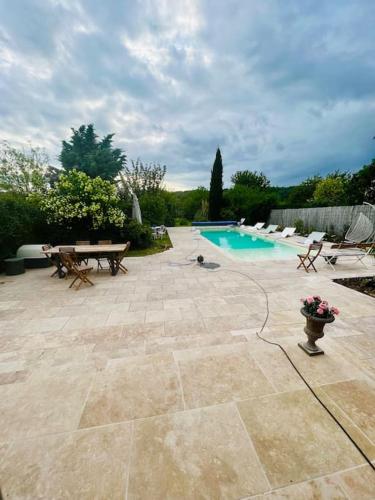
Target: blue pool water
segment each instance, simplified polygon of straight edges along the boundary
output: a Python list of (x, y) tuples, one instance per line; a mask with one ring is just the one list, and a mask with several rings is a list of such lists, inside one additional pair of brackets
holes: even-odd
[(231, 256), (241, 260), (245, 260), (249, 261), (256, 260), (275, 260), (294, 259), (299, 251), (300, 253), (300, 248), (264, 237), (259, 235), (251, 234), (245, 232), (237, 229), (233, 229), (217, 230), (214, 229), (210, 230), (202, 230), (201, 235), (217, 246), (231, 254)]

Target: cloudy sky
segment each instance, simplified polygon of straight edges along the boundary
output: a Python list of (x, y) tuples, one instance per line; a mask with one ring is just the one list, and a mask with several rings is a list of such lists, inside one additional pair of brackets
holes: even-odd
[(145, 161), (155, 161), (168, 165), (168, 185), (175, 189), (207, 185), (216, 147), (221, 146), (227, 186), (231, 174), (238, 169), (262, 169), (274, 184), (285, 185), (294, 184), (311, 174), (328, 172), (335, 169), (355, 170), (375, 156), (375, 83), (375, 0), (50, 0), (0, 0), (0, 138), (15, 144), (32, 143), (46, 148), (56, 165), (62, 139), (69, 137), (70, 128), (93, 122), (100, 135), (115, 132), (115, 144), (125, 149), (129, 158), (141, 157)]

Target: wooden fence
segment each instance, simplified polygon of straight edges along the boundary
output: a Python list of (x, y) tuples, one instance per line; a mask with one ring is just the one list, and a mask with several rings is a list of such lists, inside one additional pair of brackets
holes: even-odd
[(338, 206), (311, 208), (289, 209), (276, 209), (271, 211), (269, 222), (271, 224), (278, 224), (284, 226), (295, 226), (296, 220), (302, 220), (306, 229), (310, 230), (324, 231), (332, 234), (343, 235), (351, 224), (356, 221), (361, 212), (369, 218), (373, 222), (375, 228), (375, 209), (368, 205), (357, 205), (353, 206)]

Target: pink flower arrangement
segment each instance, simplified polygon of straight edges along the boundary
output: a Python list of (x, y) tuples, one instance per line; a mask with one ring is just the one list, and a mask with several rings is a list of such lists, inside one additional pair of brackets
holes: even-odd
[(306, 313), (312, 316), (320, 318), (329, 318), (335, 315), (339, 315), (339, 309), (333, 306), (329, 306), (328, 302), (326, 300), (322, 300), (320, 296), (308, 296), (308, 297), (300, 299), (304, 306), (303, 308)]

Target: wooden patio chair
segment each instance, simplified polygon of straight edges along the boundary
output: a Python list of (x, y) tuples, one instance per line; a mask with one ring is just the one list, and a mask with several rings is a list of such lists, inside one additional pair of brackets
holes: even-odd
[[(48, 259), (56, 269), (54, 271), (50, 276), (50, 277), (54, 277), (55, 275), (59, 273), (59, 268), (56, 256), (50, 253), (47, 253), (45, 254)], [(45, 252), (53, 247), (49, 244), (45, 244), (47, 245), (43, 245), (42, 248), (43, 252)]]
[[(90, 241), (88, 240), (77, 240), (75, 244), (77, 246), (87, 246), (91, 245)], [(88, 262), (89, 258), (87, 257), (82, 257), (78, 256), (78, 260), (80, 265), (83, 261), (85, 264), (86, 265), (88, 265)]]
[(301, 266), (305, 269), (305, 271), (308, 273), (311, 266), (316, 273), (317, 271), (314, 265), (314, 261), (316, 260), (320, 253), (323, 247), (323, 243), (311, 243), (308, 248), (308, 252), (305, 254), (298, 254), (298, 258), (300, 259), (300, 263), (297, 267), (298, 270)]
[[(96, 258), (97, 262), (97, 272), (101, 269), (103, 270), (108, 268), (103, 267), (102, 262), (107, 262), (108, 264), (108, 259), (107, 257), (103, 257), (99, 254)], [(112, 244), (112, 240), (99, 240), (98, 243), (98, 245), (110, 245)]]
[(128, 270), (122, 263), (122, 262), (129, 250), (131, 243), (129, 240), (126, 244), (124, 251), (119, 253), (115, 258), (114, 261), (115, 263), (121, 271), (125, 274), (127, 274)]
[(74, 276), (73, 282), (69, 285), (69, 289), (73, 287), (77, 280), (79, 280), (78, 286), (74, 286), (77, 291), (83, 283), (87, 283), (92, 286), (95, 284), (88, 278), (87, 274), (94, 268), (90, 267), (83, 267), (79, 266), (77, 258), (75, 254), (74, 248), (70, 248), (74, 251), (70, 252), (68, 251), (69, 247), (61, 248), (59, 254), (61, 261), (68, 270), (68, 272)]
[(62, 253), (71, 255), (71, 259), (78, 265), (80, 265), (80, 262), (77, 255), (74, 247), (70, 246), (66, 246), (62, 247), (59, 247), (59, 258), (61, 265), (67, 269), (67, 271), (65, 274), (65, 278), (66, 278), (71, 274), (71, 270), (65, 265), (63, 260)]

